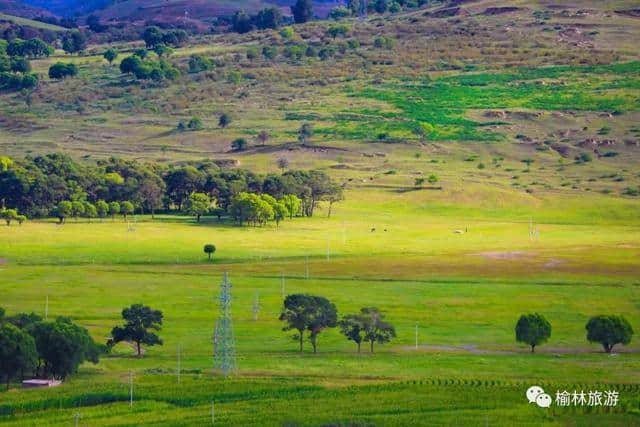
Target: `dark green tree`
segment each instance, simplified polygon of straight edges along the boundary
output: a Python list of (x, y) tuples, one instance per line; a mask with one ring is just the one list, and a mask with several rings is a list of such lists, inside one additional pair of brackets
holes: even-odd
[(37, 354), (35, 342), (32, 336), (9, 323), (2, 323), (0, 326), (0, 373), (4, 378), (8, 390), (10, 380), (19, 376), (23, 376), (25, 371), (30, 371), (36, 366)]
[(279, 27), (281, 23), (282, 19), (282, 14), (278, 8), (271, 7), (265, 8), (259, 11), (256, 17), (256, 26), (260, 29), (275, 29)]
[(312, 0), (297, 0), (295, 4), (290, 7), (293, 16), (296, 23), (304, 23), (312, 19), (313, 15), (313, 9)]
[(390, 324), (384, 321), (384, 316), (376, 307), (366, 307), (361, 309), (360, 315), (363, 320), (364, 336), (363, 340), (370, 343), (370, 350), (373, 354), (374, 348), (374, 343), (382, 344), (389, 341), (396, 336), (395, 328)]
[(109, 64), (112, 64), (114, 60), (118, 57), (118, 53), (115, 49), (111, 48), (109, 48), (104, 52), (103, 57), (107, 60)]
[(520, 317), (515, 327), (516, 341), (528, 344), (531, 348), (531, 352), (533, 353), (536, 346), (540, 345), (548, 340), (551, 335), (551, 324), (547, 321), (545, 317), (537, 313), (532, 314), (527, 314)]
[(220, 115), (219, 120), (219, 126), (222, 128), (226, 128), (231, 122), (231, 116), (226, 113), (224, 113)]
[(341, 332), (347, 339), (356, 343), (359, 354), (361, 349), (361, 344), (364, 338), (364, 320), (361, 315), (347, 315), (342, 318), (338, 324)]
[(309, 339), (313, 347), (314, 353), (317, 353), (317, 337), (326, 328), (337, 326), (337, 310), (334, 304), (324, 297), (302, 294), (293, 294), (286, 297), (284, 303), (284, 308), (279, 319), (287, 323), (283, 330), (297, 330), (299, 334), (293, 337), (299, 341), (300, 351), (303, 349), (303, 334), (306, 329), (309, 333)]
[(617, 344), (629, 345), (634, 332), (629, 322), (623, 316), (607, 315), (600, 315), (591, 318), (586, 325), (587, 335), (588, 342), (597, 342), (602, 345), (606, 353), (611, 353), (613, 348)]
[(72, 54), (81, 52), (85, 49), (87, 45), (87, 41), (85, 35), (79, 31), (70, 31), (64, 35), (62, 40), (63, 50), (68, 53)]
[(252, 24), (251, 19), (244, 10), (239, 10), (234, 13), (232, 20), (232, 28), (234, 32), (241, 33), (246, 33), (252, 30), (253, 25)]
[(38, 369), (38, 374), (47, 377), (51, 376), (54, 378), (64, 380), (67, 376), (76, 371), (81, 364), (86, 361), (98, 364), (100, 348), (93, 340), (86, 329), (74, 324), (67, 318), (60, 317), (53, 322), (39, 322), (28, 327), (28, 332), (34, 337), (39, 358)]
[(117, 326), (112, 329), (112, 338), (109, 343), (111, 345), (124, 341), (131, 341), (136, 344), (138, 357), (141, 357), (141, 343), (149, 346), (158, 345), (162, 345), (163, 341), (159, 338), (157, 334), (150, 331), (159, 331), (161, 328), (163, 316), (162, 312), (140, 304), (134, 304), (127, 308), (123, 309), (122, 316), (125, 321), (124, 327)]
[(210, 261), (213, 253), (215, 253), (216, 249), (215, 245), (211, 244), (205, 244), (204, 247), (204, 254), (205, 252), (208, 256), (208, 260)]

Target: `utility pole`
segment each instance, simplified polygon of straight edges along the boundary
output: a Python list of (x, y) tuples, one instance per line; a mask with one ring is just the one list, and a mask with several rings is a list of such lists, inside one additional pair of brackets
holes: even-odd
[(253, 320), (256, 321), (258, 320), (258, 316), (260, 308), (259, 303), (259, 293), (256, 292), (253, 305)]
[(177, 383), (180, 384), (181, 382), (181, 347), (182, 346), (178, 345), (177, 354)]

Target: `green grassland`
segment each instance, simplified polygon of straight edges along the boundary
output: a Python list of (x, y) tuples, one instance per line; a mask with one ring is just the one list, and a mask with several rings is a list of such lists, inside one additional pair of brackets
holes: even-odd
[[(633, 6), (633, 1), (583, 2), (564, 13), (529, 0), (514, 3), (528, 8), (509, 15), (483, 16), (492, 1), (465, 3), (469, 15), (443, 19), (427, 18), (419, 11), (350, 22), (350, 38), (358, 38), (362, 45), (328, 60), (246, 59), (247, 48), (313, 42), (318, 46), (340, 43), (326, 36), (327, 21), (296, 26), (294, 40), (284, 40), (273, 31), (201, 36), (174, 52), (170, 59), (185, 71), (190, 54), (202, 54), (225, 65), (169, 83), (139, 82), (120, 76), (117, 63), (139, 43), (117, 45), (122, 54), (112, 67), (100, 57), (106, 46), (91, 46), (83, 56), (56, 55), (32, 63), (44, 75), (50, 64), (60, 60), (79, 64), (79, 77), (55, 83), (44, 77), (28, 109), (23, 94), (0, 94), (0, 153), (16, 157), (61, 151), (90, 162), (112, 156), (167, 163), (205, 159), (233, 159), (258, 173), (276, 172), (276, 158), (286, 157), (294, 169), (321, 168), (346, 187), (346, 200), (335, 205), (330, 219), (323, 205), (314, 218), (295, 218), (274, 226), (242, 228), (207, 217), (198, 225), (193, 218), (172, 215), (138, 216), (132, 232), (121, 219), (87, 222), (43, 220), (0, 228), (0, 303), (9, 315), (22, 310), (42, 313), (48, 295), (50, 316), (65, 315), (89, 329), (96, 341), (106, 340), (123, 307), (138, 301), (164, 311), (163, 346), (147, 348), (141, 360), (123, 343), (96, 365), (85, 365), (61, 387), (49, 390), (12, 390), (0, 393), (0, 423), (11, 425), (70, 425), (77, 413), (85, 425), (204, 425), (211, 422), (211, 401), (215, 401), (215, 421), (221, 425), (485, 425), (640, 425), (640, 345), (637, 338), (611, 357), (586, 341), (584, 325), (593, 314), (622, 314), (640, 330), (640, 201), (632, 190), (639, 188), (640, 57), (633, 41), (640, 39), (640, 20), (611, 12)], [(368, 354), (332, 330), (321, 333), (318, 354), (301, 353), (277, 319), (282, 303), (283, 276), (287, 293), (309, 292), (334, 300), (341, 315), (376, 305), (397, 328), (398, 338)], [(225, 270), (233, 283), (233, 313), (238, 359), (238, 375), (226, 380), (212, 370), (211, 341), (217, 310), (215, 299)], [(524, 391), (537, 383), (555, 397), (555, 390), (620, 390), (621, 403), (616, 408), (538, 408), (526, 402)], [(553, 324), (552, 338), (533, 355), (513, 338), (518, 315), (538, 311)], [(204, 130), (177, 133), (176, 123), (194, 116), (203, 118)], [(296, 142), (296, 131), (303, 122), (311, 122), (316, 132), (308, 146)], [(246, 152), (231, 151), (230, 142), (240, 136), (251, 141)], [(213, 263), (208, 263), (201, 247), (208, 242), (218, 246)], [(376, 48), (373, 41), (382, 34), (395, 40), (393, 48)], [(128, 372), (135, 376), (135, 404), (129, 408)], [(231, 127), (220, 129), (216, 121), (222, 111), (232, 115)], [(263, 128), (272, 135), (265, 146), (252, 141)], [(416, 187), (415, 179), (438, 175), (439, 182)], [(256, 294), (261, 302), (258, 321), (251, 319)], [(178, 346), (182, 349), (180, 385), (176, 376)], [(575, 162), (581, 153), (591, 154), (592, 162)], [(585, 16), (575, 14), (582, 7), (594, 10)], [(419, 329), (419, 347), (415, 348), (415, 326)], [(529, 236), (531, 225), (540, 232), (535, 238)]]
[[(61, 388), (53, 391), (12, 391), (4, 394), (0, 420), (9, 424), (64, 424), (80, 413), (84, 422), (95, 425), (169, 422), (176, 425), (207, 423), (210, 418), (210, 401), (214, 399), (218, 423), (239, 425), (279, 425), (289, 422), (305, 425), (353, 421), (384, 425), (477, 423), (551, 425), (637, 424), (639, 348), (635, 342), (614, 356), (604, 355), (597, 345), (586, 343), (584, 325), (591, 315), (613, 312), (623, 314), (635, 325), (639, 323), (638, 241), (640, 230), (636, 219), (593, 224), (585, 205), (570, 222), (553, 221), (562, 199), (551, 200), (538, 213), (547, 220), (537, 224), (541, 236), (529, 240), (527, 211), (510, 210), (512, 218), (493, 218), (481, 209), (470, 216), (454, 209), (419, 207), (421, 194), (386, 195), (380, 189), (348, 193), (347, 201), (337, 206), (332, 218), (294, 219), (275, 227), (240, 228), (212, 219), (198, 225), (192, 219), (168, 216), (138, 218), (133, 232), (120, 219), (89, 223), (32, 222), (3, 229), (1, 240), (3, 305), (9, 313), (31, 310), (42, 313), (48, 295), (50, 315), (67, 315), (88, 328), (96, 340), (106, 339), (123, 306), (140, 300), (165, 312), (164, 346), (147, 348), (143, 359), (136, 359), (130, 347), (120, 344), (97, 365), (86, 365)], [(333, 330), (322, 334), (318, 354), (300, 353), (277, 319), (282, 302), (282, 274), (287, 293), (307, 292), (330, 297), (343, 315), (368, 305), (379, 306), (398, 329), (398, 339), (372, 354), (355, 352), (355, 346)], [(232, 381), (212, 376), (211, 335), (217, 314), (215, 300), (223, 270), (230, 273), (233, 285), (233, 312), (239, 371)], [(534, 382), (555, 390), (583, 388), (621, 390), (621, 406), (613, 409), (539, 411), (527, 405), (523, 392)], [(534, 355), (513, 340), (513, 326), (520, 313), (532, 311), (544, 313), (553, 325), (552, 339)], [(207, 263), (200, 247), (209, 240), (219, 246), (213, 263)], [(128, 408), (128, 371), (134, 371), (137, 401)], [(182, 380), (179, 386), (175, 375), (177, 348), (181, 346)], [(255, 294), (261, 300), (258, 321), (251, 319)], [(419, 349), (414, 349), (415, 325), (419, 326)], [(358, 411), (343, 399), (358, 400)], [(636, 208), (621, 204), (618, 214)], [(467, 234), (454, 234), (453, 230), (467, 227)]]

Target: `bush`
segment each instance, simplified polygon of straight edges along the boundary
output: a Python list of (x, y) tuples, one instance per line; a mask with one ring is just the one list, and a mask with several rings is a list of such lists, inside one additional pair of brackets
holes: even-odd
[(190, 130), (200, 130), (204, 127), (203, 126), (202, 120), (198, 117), (195, 117), (191, 118), (186, 127)]
[(244, 138), (237, 138), (232, 141), (231, 145), (234, 150), (239, 151), (243, 151), (245, 148), (246, 150), (247, 142)]
[(77, 75), (78, 70), (76, 65), (72, 63), (66, 63), (58, 62), (50, 66), (48, 74), (50, 78), (59, 80), (71, 76)]

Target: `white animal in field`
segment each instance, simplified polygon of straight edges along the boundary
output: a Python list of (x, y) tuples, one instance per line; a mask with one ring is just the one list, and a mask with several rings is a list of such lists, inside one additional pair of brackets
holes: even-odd
[(453, 231), (455, 235), (456, 234), (463, 234), (466, 232), (463, 230), (458, 229)]

